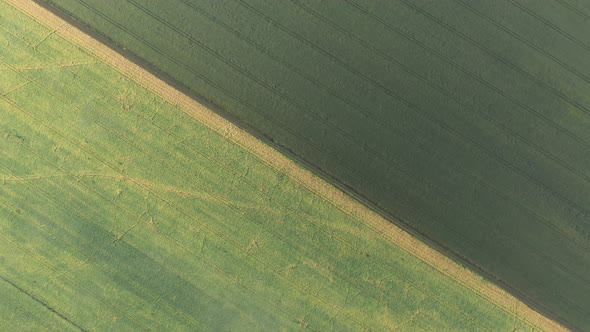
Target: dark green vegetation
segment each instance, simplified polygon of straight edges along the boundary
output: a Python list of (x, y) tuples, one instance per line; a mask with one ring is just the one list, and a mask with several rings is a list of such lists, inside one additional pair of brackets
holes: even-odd
[(376, 1), (346, 0), (310, 1), (230, 0), (215, 1), (173, 0), (162, 2), (143, 0), (54, 0), (48, 1), (212, 102), (349, 187), (406, 224), (491, 275), (539, 307), (582, 329), (590, 329), (590, 54), (590, 6), (584, 1), (543, 0), (539, 1), (390, 0)]
[(272, 331), (305, 329), (325, 331), (405, 329), (409, 330), (496, 331), (513, 329), (523, 331), (533, 329), (515, 308), (502, 309), (478, 292), (446, 276), (394, 245), (369, 225), (346, 214), (253, 155), (209, 129), (53, 32), (0, 0), (0, 253), (0, 331), (128, 330), (183, 331), (223, 330)]

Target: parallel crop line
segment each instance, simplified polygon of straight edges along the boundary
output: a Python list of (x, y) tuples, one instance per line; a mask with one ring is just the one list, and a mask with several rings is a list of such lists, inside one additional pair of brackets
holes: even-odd
[(573, 5), (569, 3), (565, 0), (554, 0), (557, 2), (568, 9), (572, 12), (589, 21), (590, 21), (590, 15), (581, 10), (577, 8)]
[(517, 1), (511, 0), (506, 0), (526, 13), (537, 20), (541, 22), (545, 25), (549, 27), (553, 30), (558, 32), (561, 35), (582, 47), (589, 51), (590, 51), (590, 46), (570, 34), (549, 21), (526, 6), (522, 4)]
[[(483, 84), (507, 99), (522, 107), (528, 108), (529, 107), (512, 98), (506, 95), (501, 90), (482, 79), (472, 72), (423, 43), (422, 43), (413, 37), (393, 26), (381, 18), (366, 10), (350, 0), (344, 0), (367, 15), (379, 22), (390, 30), (402, 35), (430, 53), (437, 56), (442, 60)], [(580, 211), (583, 211), (585, 214), (590, 215), (590, 210), (587, 209), (574, 202), (537, 179), (529, 175), (517, 167), (512, 165), (502, 158), (490, 151), (485, 150), (475, 143), (473, 143), (477, 148), (504, 164), (509, 168), (520, 174), (531, 181), (536, 183), (540, 186), (571, 205), (573, 207)], [(581, 142), (582, 139), (572, 134), (569, 136)], [(544, 117), (541, 112), (538, 115)], [(590, 143), (582, 143), (586, 145)]]
[[(588, 115), (590, 115), (590, 109), (573, 100), (562, 92), (544, 82), (507, 59), (498, 54), (488, 47), (478, 42), (474, 39), (463, 33), (454, 27), (438, 18), (429, 12), (408, 2), (407, 0), (399, 0), (407, 6), (423, 16), (436, 23), (447, 30), (467, 41), (476, 47), (489, 54), (498, 60), (521, 74), (542, 87), (546, 89)], [(479, 16), (538, 52), (580, 78), (590, 84), (590, 77), (584, 75), (568, 64), (535, 45), (515, 32), (482, 13), (467, 3), (462, 0), (453, 0), (478, 16)]]

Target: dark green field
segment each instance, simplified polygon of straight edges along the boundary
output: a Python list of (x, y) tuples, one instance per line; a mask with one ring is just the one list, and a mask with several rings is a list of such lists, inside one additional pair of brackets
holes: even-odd
[(590, 329), (590, 54), (590, 5), (583, 1), (548, 0), (536, 1), (421, 1), (417, 0), (383, 1), (264, 1), (260, 0), (220, 1), (173, 0), (162, 2), (143, 0), (54, 0), (48, 1), (167, 75), (197, 95), (203, 97), (313, 165), (423, 235), (486, 272), (537, 307), (581, 329)]

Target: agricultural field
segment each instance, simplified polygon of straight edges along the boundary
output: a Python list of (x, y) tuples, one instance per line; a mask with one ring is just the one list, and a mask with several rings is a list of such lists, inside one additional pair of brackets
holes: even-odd
[(544, 312), (581, 330), (590, 330), (590, 33), (590, 6), (584, 1), (545, 0), (541, 1), (511, 0), (487, 1), (361, 0), (289, 1), (252, 0), (173, 0), (162, 2), (143, 0), (41, 0), (81, 23), (195, 95), (201, 96), (301, 159), (395, 219)]
[(194, 107), (180, 94), (153, 87), (151, 76), (121, 59), (112, 51), (89, 40), (79, 31), (23, 0), (0, 1), (0, 316), (0, 331), (206, 330), (315, 330), (320, 331), (371, 330), (536, 331), (561, 329), (505, 292), (421, 243), (339, 191), (219, 117)]

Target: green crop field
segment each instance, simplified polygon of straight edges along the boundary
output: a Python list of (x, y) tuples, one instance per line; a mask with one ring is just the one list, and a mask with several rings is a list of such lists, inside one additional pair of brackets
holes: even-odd
[(328, 0), (324, 1), (226, 0), (215, 1), (173, 0), (163, 2), (143, 0), (47, 0), (54, 6), (144, 61), (195, 94), (202, 96), (368, 200), (378, 207), (493, 278), (540, 309), (582, 330), (590, 329), (590, 38), (590, 8), (587, 2), (558, 0), (438, 1), (410, 0)]
[(399, 248), (369, 225), (349, 215), (241, 147), (208, 128), (88, 52), (1, 0), (0, 5), (0, 331), (212, 330), (273, 331), (307, 329), (320, 331), (377, 330), (527, 331), (540, 329), (527, 322), (517, 308), (504, 308)]

